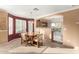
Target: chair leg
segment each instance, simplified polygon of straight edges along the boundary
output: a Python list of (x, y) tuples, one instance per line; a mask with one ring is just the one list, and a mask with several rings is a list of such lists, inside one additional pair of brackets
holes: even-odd
[(28, 41), (26, 41), (26, 46), (28, 46)]
[(23, 42), (21, 38), (21, 40), (21, 45)]
[(37, 42), (37, 46), (39, 49), (39, 42)]

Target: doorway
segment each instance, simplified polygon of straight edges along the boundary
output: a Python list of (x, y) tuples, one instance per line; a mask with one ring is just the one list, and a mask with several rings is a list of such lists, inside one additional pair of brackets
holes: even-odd
[(58, 42), (63, 43), (63, 16), (54, 16), (48, 21), (49, 27), (50, 28), (51, 28), (52, 33), (51, 31), (52, 36), (51, 34), (52, 38), (51, 41), (55, 41)]

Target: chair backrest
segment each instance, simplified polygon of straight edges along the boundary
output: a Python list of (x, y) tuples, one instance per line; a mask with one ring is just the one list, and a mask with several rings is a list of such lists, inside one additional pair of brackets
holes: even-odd
[(33, 35), (35, 33), (33, 32), (28, 32), (28, 35)]
[(36, 34), (38, 35), (34, 38), (37, 38), (39, 41), (43, 39), (42, 36), (42, 34)]
[(40, 34), (39, 37), (40, 40), (43, 40), (43, 34)]
[(21, 33), (21, 36), (22, 40), (26, 40), (26, 36), (24, 36), (28, 33)]

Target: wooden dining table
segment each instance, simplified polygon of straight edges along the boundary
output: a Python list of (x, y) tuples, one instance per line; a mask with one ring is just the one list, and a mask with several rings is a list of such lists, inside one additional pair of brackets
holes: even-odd
[(30, 40), (32, 45), (33, 45), (34, 37), (36, 37), (38, 35), (33, 33), (34, 34), (28, 34), (30, 33), (26, 34), (26, 35), (29, 39)]
[(25, 35), (30, 39), (28, 40), (32, 43), (29, 43), (33, 46), (35, 46), (39, 47), (39, 36), (42, 34), (34, 34), (36, 33), (30, 34), (29, 33)]

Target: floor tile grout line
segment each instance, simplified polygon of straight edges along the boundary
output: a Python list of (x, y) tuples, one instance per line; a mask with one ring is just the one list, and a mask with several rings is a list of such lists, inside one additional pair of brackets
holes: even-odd
[(47, 46), (45, 49), (41, 51), (41, 54), (48, 48)]

